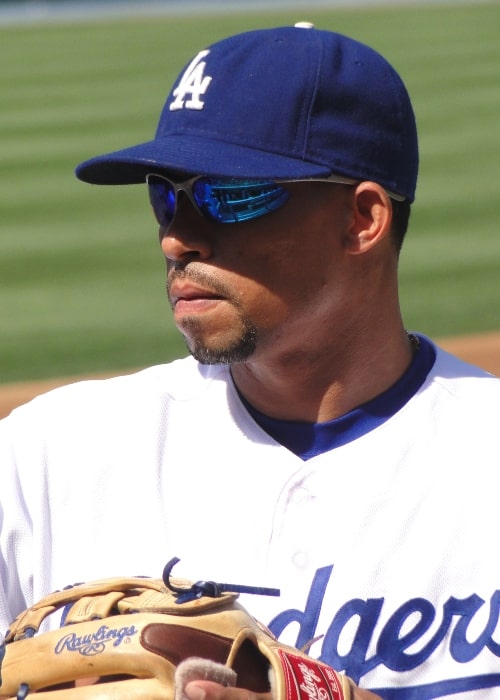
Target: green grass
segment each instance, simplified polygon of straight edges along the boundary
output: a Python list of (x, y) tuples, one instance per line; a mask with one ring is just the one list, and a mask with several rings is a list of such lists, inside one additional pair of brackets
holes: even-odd
[(165, 361), (185, 352), (183, 344), (171, 322), (164, 292), (164, 264), (157, 245), (155, 229), (143, 187), (91, 187), (76, 180), (73, 166), (90, 156), (151, 138), (167, 91), (183, 64), (202, 47), (233, 32), (309, 19), (318, 26), (350, 34), (383, 52), (402, 74), (413, 97), (421, 139), (421, 176), (410, 231), (401, 262), (402, 305), (408, 326), (437, 336), (500, 328), (500, 216), (499, 179), (500, 95), (498, 69), (500, 62), (500, 4), (472, 2), (468, 4), (319, 11), (309, 9), (263, 13), (63, 23), (0, 28), (1, 157), (0, 162), (0, 273), (2, 296), (0, 308), (0, 382), (121, 369)]

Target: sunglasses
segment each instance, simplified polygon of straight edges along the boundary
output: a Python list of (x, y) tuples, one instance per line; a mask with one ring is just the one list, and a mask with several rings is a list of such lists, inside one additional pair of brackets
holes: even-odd
[(290, 197), (290, 192), (283, 185), (284, 183), (301, 182), (331, 182), (352, 185), (359, 181), (334, 175), (324, 178), (313, 178), (305, 180), (288, 180), (282, 181), (241, 179), (203, 176), (196, 176), (181, 183), (176, 183), (161, 175), (149, 173), (146, 177), (150, 200), (154, 214), (160, 226), (168, 229), (174, 220), (178, 204), (178, 192), (184, 192), (198, 213), (211, 221), (228, 224), (241, 222), (258, 218), (282, 207)]

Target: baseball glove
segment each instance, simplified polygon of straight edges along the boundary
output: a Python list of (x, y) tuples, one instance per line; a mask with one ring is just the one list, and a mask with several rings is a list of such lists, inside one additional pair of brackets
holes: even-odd
[[(145, 578), (112, 578), (74, 586), (51, 594), (19, 615), (12, 624), (0, 649), (0, 698), (23, 700), (29, 693), (36, 692), (39, 700), (182, 700), (184, 685), (191, 680), (206, 679), (262, 693), (272, 693), (273, 700), (350, 700), (350, 681), (326, 665), (293, 648), (280, 643), (236, 601), (238, 594), (212, 582), (191, 583), (168, 576), (164, 580)], [(38, 632), (43, 620), (46, 627), (57, 616), (58, 610), (61, 617), (57, 629)]]

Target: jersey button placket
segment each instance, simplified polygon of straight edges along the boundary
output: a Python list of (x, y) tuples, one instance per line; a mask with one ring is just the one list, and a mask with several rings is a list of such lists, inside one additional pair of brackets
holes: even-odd
[(310, 561), (310, 557), (307, 545), (307, 541), (304, 537), (305, 528), (301, 525), (307, 520), (307, 513), (313, 502), (313, 496), (307, 488), (301, 485), (296, 487), (291, 491), (290, 496), (291, 511), (293, 512), (294, 533), (291, 552), (291, 561), (293, 568), (300, 570), (307, 570)]

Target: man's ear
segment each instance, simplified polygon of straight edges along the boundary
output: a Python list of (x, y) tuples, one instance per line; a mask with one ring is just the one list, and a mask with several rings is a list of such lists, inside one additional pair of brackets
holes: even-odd
[(392, 203), (386, 191), (379, 185), (371, 181), (363, 181), (353, 189), (352, 200), (352, 216), (351, 225), (344, 241), (344, 249), (351, 254), (358, 254), (366, 252), (378, 244), (390, 234), (392, 218)]

